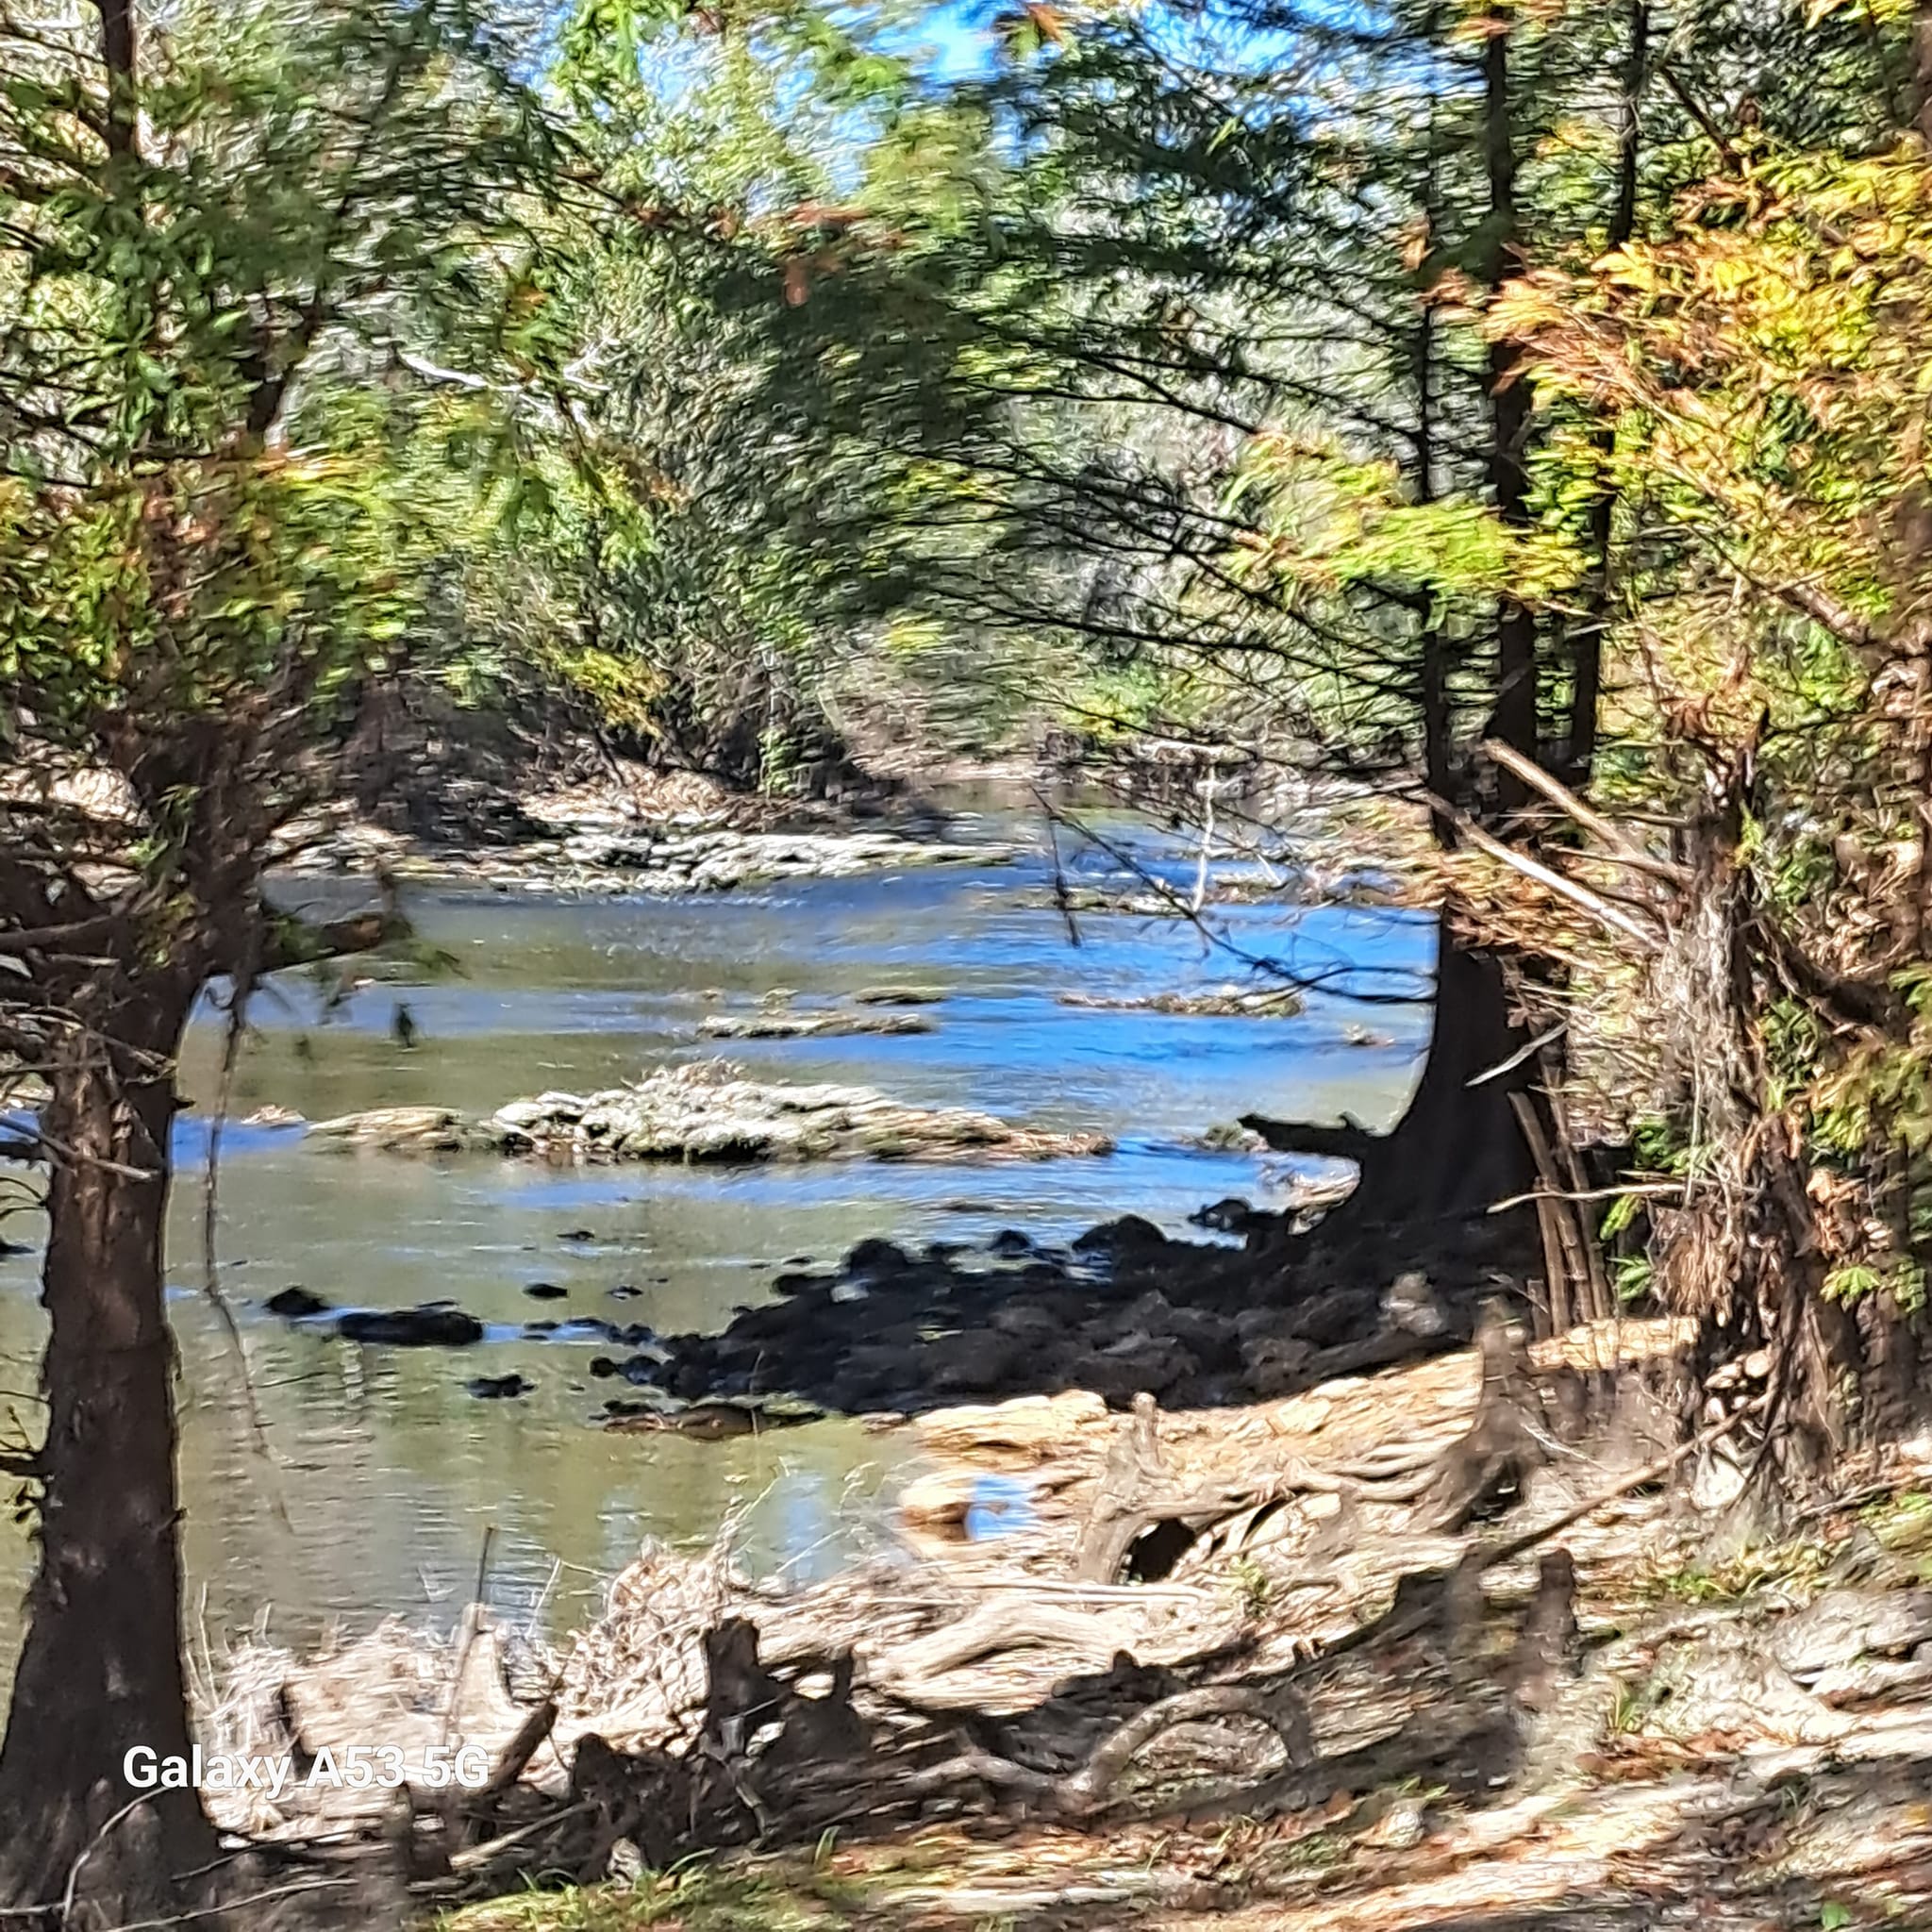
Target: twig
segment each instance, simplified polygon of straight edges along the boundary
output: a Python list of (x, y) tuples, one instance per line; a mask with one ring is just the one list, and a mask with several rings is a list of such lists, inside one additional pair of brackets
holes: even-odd
[(1591, 1190), (1574, 1191), (1540, 1189), (1511, 1196), (1492, 1204), (1488, 1212), (1496, 1213), (1541, 1199), (1581, 1203), (1616, 1199), (1626, 1195), (1644, 1196), (1676, 1195), (1681, 1190), (1681, 1183), (1674, 1181), (1667, 1183), (1635, 1183)]
[(1558, 894), (1607, 926), (1623, 933), (1651, 952), (1660, 950), (1661, 939), (1605, 901), (1598, 893), (1498, 840), (1463, 813), (1457, 813), (1458, 826), (1478, 849)]
[(1485, 754), (1558, 807), (1609, 848), (1620, 861), (1674, 882), (1687, 881), (1689, 874), (1681, 865), (1657, 858), (1634, 845), (1613, 823), (1593, 809), (1540, 765), (1502, 741), (1490, 740), (1482, 744)]
[(1464, 1085), (1473, 1089), (1509, 1073), (1540, 1050), (1558, 1038), (1566, 1031), (1569, 1022), (1560, 1021), (1547, 1031), (1532, 1040), (1503, 1060), (1472, 1076)]
[(594, 1808), (590, 1802), (585, 1801), (541, 1817), (477, 1846), (455, 1853), (449, 1857), (452, 1874), (472, 1871), (487, 1864), (502, 1851), (570, 1818), (588, 1813)]

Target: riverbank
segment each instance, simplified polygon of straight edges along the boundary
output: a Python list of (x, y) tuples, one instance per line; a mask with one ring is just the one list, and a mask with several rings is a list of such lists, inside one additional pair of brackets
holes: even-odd
[[(856, 1246), (884, 1235), (915, 1259), (938, 1243), (962, 1267), (1024, 1272), (1039, 1256), (1001, 1259), (991, 1243), (1013, 1228), (1051, 1254), (1130, 1207), (1171, 1239), (1208, 1239), (1189, 1217), (1237, 1196), (1263, 1215), (1293, 1210), (1308, 1174), (1245, 1137), (1206, 1131), (1249, 1106), (1279, 1118), (1389, 1120), (1400, 1107), (1426, 1014), (1377, 1016), (1392, 1045), (1352, 1044), (1353, 1011), (1324, 993), (1283, 1022), (1061, 1006), (1070, 988), (1131, 998), (1224, 984), (1241, 970), (1174, 923), (1083, 919), (1077, 948), (1058, 915), (1019, 902), (1050, 875), (1047, 858), (1030, 853), (1006, 866), (946, 866), (665, 898), (498, 894), (457, 883), (404, 882), (403, 906), (441, 970), (319, 985), (283, 974), (253, 1000), (220, 1142), (218, 1278), (238, 1323), (272, 1460), (252, 1437), (233, 1345), (203, 1291), (202, 1182), (226, 1040), (219, 1009), (196, 1024), (184, 1058), (172, 1225), (170, 1313), (182, 1357), (182, 1483), (189, 1599), (217, 1641), (272, 1605), (278, 1637), (307, 1646), (335, 1624), (363, 1630), (389, 1610), (441, 1622), (474, 1581), (479, 1536), (492, 1524), (498, 1602), (553, 1640), (584, 1619), (600, 1577), (646, 1532), (685, 1543), (738, 1514), (741, 1557), (755, 1573), (820, 1577), (869, 1546), (877, 1492), (896, 1478), (904, 1441), (841, 1420), (716, 1440), (599, 1428), (608, 1403), (677, 1405), (660, 1389), (591, 1373), (639, 1349), (606, 1333), (715, 1337), (790, 1273), (836, 1277)], [(724, 1051), (760, 1086), (869, 1088), (908, 1108), (991, 1115), (1041, 1133), (1113, 1141), (1106, 1157), (708, 1162), (329, 1155), (291, 1124), (397, 1107), (487, 1117), (511, 1096), (591, 1095)], [(1410, 976), (1426, 970), (1429, 927), (1401, 916), (1283, 904), (1230, 909), (1227, 936), (1245, 950), (1324, 966), (1344, 956)], [(345, 1311), (388, 1317), (451, 1301), (484, 1331), (462, 1348), (342, 1340), (326, 1319), (287, 1323), (263, 1306), (297, 1285)], [(15, 1391), (30, 1391), (43, 1335), (35, 1216), (21, 1210), (3, 1232), (33, 1252), (0, 1257), (0, 1344)], [(705, 1020), (770, 1013), (929, 1016), (929, 1032), (704, 1041)], [(0, 1525), (0, 1580), (17, 1606), (34, 1560), (26, 1531)], [(311, 878), (297, 895), (330, 918), (365, 903), (362, 881)], [(1147, 833), (1141, 858), (1191, 877), (1191, 858)], [(0, 1608), (0, 1669), (16, 1639), (17, 1613)], [(944, 994), (903, 1008), (866, 995)]]
[[(1564, 1387), (1621, 1371), (1623, 1390), (1658, 1386), (1686, 1338), (1664, 1323), (1624, 1323), (1507, 1356), (1558, 1442), (1504, 1514), (1456, 1521), (1441, 1481), (1494, 1407), (1494, 1346), (1325, 1384), (1281, 1403), (1121, 1418), (1090, 1395), (937, 1412), (909, 1424), (921, 1459), (901, 1491), (891, 1541), (873, 1560), (808, 1589), (738, 1575), (727, 1545), (692, 1555), (650, 1548), (613, 1583), (601, 1616), (552, 1648), (481, 1617), (439, 1644), (391, 1629), (318, 1660), (254, 1645), (226, 1658), (200, 1721), (210, 1748), (317, 1751), (366, 1720), (371, 1685), (481, 1748), (494, 1774), (486, 1796), (426, 1807), (408, 1840), (413, 1910), (456, 1906), (465, 1932), (646, 1924), (885, 1930), (1007, 1919), (1028, 1926), (1434, 1924), (1650, 1927), (1684, 1910), (1719, 1928), (1911, 1924), (1932, 1891), (1922, 1767), (1932, 1747), (1931, 1443), (1842, 1473), (1844, 1502), (1810, 1512), (1794, 1536), (1754, 1542), (1665, 1481), (1624, 1395), (1618, 1428), (1566, 1426)], [(1115, 1531), (1126, 1486), (1181, 1527), (1157, 1574), (1123, 1557)], [(348, 1822), (296, 1807), (271, 1817), (255, 1799), (222, 1822), (278, 1842)]]

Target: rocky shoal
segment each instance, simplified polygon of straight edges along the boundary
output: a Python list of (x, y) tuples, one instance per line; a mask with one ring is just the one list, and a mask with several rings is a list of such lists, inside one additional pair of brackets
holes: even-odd
[(584, 1096), (556, 1091), (508, 1103), (485, 1118), (430, 1107), (380, 1108), (314, 1124), (308, 1135), (322, 1144), (356, 1149), (425, 1154), (483, 1152), (575, 1161), (651, 1160), (747, 1162), (832, 1159), (1043, 1158), (1108, 1154), (1113, 1143), (1104, 1135), (1039, 1130), (970, 1109), (910, 1108), (865, 1086), (777, 1084), (753, 1081), (726, 1061), (713, 1060), (658, 1070), (636, 1083)]
[(849, 877), (873, 873), (948, 865), (998, 866), (1011, 862), (1018, 850), (1012, 845), (915, 839), (893, 831), (787, 832), (670, 826), (620, 830), (582, 830), (491, 848), (441, 849), (358, 824), (320, 836), (291, 858), (287, 870), (305, 874), (385, 871), (393, 876), (470, 879), (504, 891), (675, 894), (713, 892), (786, 880)]

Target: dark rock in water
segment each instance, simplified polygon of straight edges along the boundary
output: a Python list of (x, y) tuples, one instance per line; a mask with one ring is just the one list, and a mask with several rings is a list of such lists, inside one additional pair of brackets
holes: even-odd
[(609, 1404), (606, 1428), (618, 1432), (672, 1431), (709, 1441), (750, 1435), (775, 1427), (790, 1426), (822, 1419), (822, 1412), (803, 1407), (781, 1410), (726, 1401), (708, 1401), (675, 1408)]
[(291, 1285), (267, 1299), (263, 1306), (269, 1312), (290, 1320), (305, 1319), (328, 1312), (331, 1305), (324, 1298), (299, 1285)]
[(931, 1262), (941, 1265), (948, 1263), (960, 1254), (967, 1252), (970, 1244), (957, 1241), (937, 1241), (926, 1243), (924, 1251), (924, 1258)]
[(847, 1276), (877, 1280), (908, 1273), (915, 1264), (903, 1249), (891, 1241), (878, 1239), (868, 1239), (858, 1243), (845, 1257), (842, 1270)]
[(556, 1334), (561, 1324), (553, 1320), (534, 1320), (525, 1324), (523, 1333), (537, 1340)]
[(1243, 1232), (1255, 1217), (1251, 1203), (1241, 1197), (1226, 1197), (1220, 1201), (1203, 1207), (1189, 1217), (1191, 1224), (1206, 1228), (1225, 1232)]
[(354, 1310), (339, 1316), (336, 1330), (342, 1339), (358, 1342), (400, 1346), (466, 1346), (481, 1341), (484, 1331), (481, 1321), (462, 1310), (442, 1304), (400, 1310)]
[(665, 1364), (650, 1355), (635, 1355), (617, 1366), (616, 1373), (634, 1386), (655, 1386), (662, 1379)]
[(611, 1357), (600, 1355), (592, 1357), (588, 1365), (588, 1372), (591, 1376), (601, 1379), (607, 1379), (619, 1374), (619, 1365)]
[(1149, 1250), (1168, 1246), (1167, 1238), (1158, 1226), (1140, 1216), (1128, 1215), (1086, 1230), (1072, 1243), (1076, 1252), (1085, 1254), (1103, 1253), (1117, 1256), (1130, 1252)]
[(622, 1301), (639, 1298), (642, 1291), (633, 1284), (622, 1283), (614, 1286), (608, 1291), (608, 1298)]
[(544, 1280), (528, 1284), (524, 1291), (525, 1295), (534, 1299), (554, 1301), (567, 1298), (568, 1291), (558, 1285)]
[(599, 1238), (593, 1230), (587, 1228), (580, 1228), (563, 1232), (558, 1238), (565, 1241), (579, 1243), (595, 1243)]
[(499, 1376), (480, 1376), (473, 1379), (466, 1385), (469, 1392), (479, 1399), (514, 1399), (530, 1392), (536, 1386), (516, 1372)]
[(987, 1243), (988, 1252), (999, 1258), (1016, 1258), (1032, 1253), (1034, 1244), (1030, 1237), (1021, 1230), (1007, 1227), (999, 1231)]
[(832, 1286), (833, 1276), (811, 1273), (787, 1273), (776, 1275), (772, 1284), (774, 1293), (782, 1297), (793, 1297), (820, 1292)]

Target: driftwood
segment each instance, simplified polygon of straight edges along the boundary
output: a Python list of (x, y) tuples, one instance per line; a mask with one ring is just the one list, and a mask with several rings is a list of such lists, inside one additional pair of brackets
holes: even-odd
[(1138, 1571), (1142, 1579), (1157, 1579), (1172, 1569), (1174, 1557), (1213, 1522), (1271, 1497), (1274, 1484), (1217, 1483), (1192, 1490), (1178, 1490), (1168, 1474), (1160, 1451), (1157, 1405), (1149, 1395), (1137, 1396), (1129, 1424), (1117, 1435), (1101, 1477), (1074, 1558), (1074, 1573), (1077, 1580), (1103, 1583), (1120, 1582), (1143, 1537), (1151, 1539), (1146, 1559)]
[[(1474, 1357), (1425, 1363), (1380, 1384), (1291, 1399), (1227, 1433), (1203, 1416), (1162, 1417), (1150, 1400), (1115, 1424), (1105, 1447), (1076, 1429), (1076, 1475), (1041, 1483), (1068, 1499), (1032, 1530), (914, 1569), (884, 1563), (804, 1590), (749, 1584), (725, 1560), (650, 1553), (613, 1587), (607, 1624), (555, 1669), (555, 1708), (523, 1708), (486, 1791), (463, 1807), (470, 1830), (498, 1829), (487, 1845), (445, 1844), (445, 1896), (547, 1870), (595, 1879), (733, 1846), (810, 1845), (833, 1828), (846, 1840), (994, 1806), (1052, 1823), (1211, 1816), (1218, 1805), (1252, 1817), (1415, 1781), (1487, 1804), (1534, 1741), (1576, 1721), (1576, 1560), (1554, 1540), (1714, 1438), (1706, 1434), (1557, 1515), (1482, 1540), (1467, 1525), (1534, 1474), (1550, 1373), (1569, 1373), (1575, 1340), (1529, 1351), (1492, 1309)], [(1228, 1571), (1201, 1587), (1115, 1583), (1163, 1528), (1189, 1539), (1182, 1573), (1225, 1554), (1272, 1506), (1286, 1547), (1260, 1551), (1277, 1594), (1243, 1612)], [(1894, 1657), (1932, 1625), (1931, 1602), (1883, 1633)], [(1008, 1455), (1016, 1418), (990, 1409), (981, 1432)], [(571, 1762), (567, 1791), (538, 1758), (546, 1739)], [(1521, 1572), (1490, 1576), (1543, 1545), (1525, 1607)], [(1840, 1648), (1835, 1623), (1803, 1649), (1805, 1664)], [(1422, 1524), (1453, 1522), (1430, 1552)], [(442, 1684), (465, 1674), (446, 1650)]]

